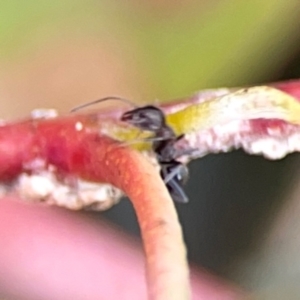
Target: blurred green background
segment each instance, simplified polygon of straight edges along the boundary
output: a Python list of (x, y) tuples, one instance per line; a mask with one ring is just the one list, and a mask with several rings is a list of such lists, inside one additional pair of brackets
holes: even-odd
[[(55, 108), (62, 112), (66, 112), (75, 105), (107, 95), (119, 95), (142, 103), (167, 100), (189, 95), (201, 89), (235, 86), (252, 85), (300, 76), (299, 60), (300, 54), (300, 2), (295, 0), (229, 0), (217, 1), (176, 0), (120, 1), (113, 0), (33, 1), (0, 1), (0, 106), (2, 118), (14, 118), (26, 115), (34, 108)], [(249, 289), (262, 289), (283, 280), (279, 273), (286, 278), (300, 273), (298, 266), (300, 247), (292, 243), (289, 248), (271, 256), (265, 249), (276, 249), (278, 242), (274, 224), (280, 224), (280, 212), (287, 202), (288, 188), (296, 184), (298, 156), (293, 155), (279, 162), (270, 162), (260, 157), (251, 157), (237, 151), (230, 154), (211, 155), (191, 164), (191, 179), (186, 189), (192, 201), (189, 205), (178, 207), (192, 261)], [(136, 221), (130, 205), (126, 200), (103, 215), (134, 233), (138, 233)], [(267, 265), (275, 268), (266, 268), (266, 260), (262, 257), (274, 257)], [(272, 237), (267, 247), (264, 240)], [(280, 238), (288, 236), (289, 228)], [(291, 248), (296, 255), (288, 255)]]
[(21, 1), (13, 0), (0, 2), (0, 57), (1, 109), (3, 117), (13, 117), (37, 107), (55, 107), (65, 112), (75, 103), (80, 103), (105, 95), (118, 94), (141, 102), (151, 102), (155, 99), (165, 100), (188, 95), (200, 89), (227, 86), (238, 86), (259, 83), (274, 78), (298, 51), (299, 2), (295, 1), (280, 0), (248, 1), (231, 0), (223, 1), (199, 1), (193, 0), (183, 1), (159, 0), (143, 1), (91, 1), (74, 0), (70, 1)]

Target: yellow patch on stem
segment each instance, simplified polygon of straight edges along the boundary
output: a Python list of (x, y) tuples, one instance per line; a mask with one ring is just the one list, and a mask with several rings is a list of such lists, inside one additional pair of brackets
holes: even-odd
[(300, 104), (298, 100), (288, 94), (274, 88), (266, 86), (258, 86), (260, 87), (247, 88), (241, 89), (235, 92), (200, 103), (190, 105), (184, 109), (167, 116), (167, 123), (173, 128), (177, 134), (181, 134), (188, 133), (210, 128), (216, 125), (236, 120), (246, 120), (263, 118), (264, 119), (279, 119), (296, 124), (300, 124)]

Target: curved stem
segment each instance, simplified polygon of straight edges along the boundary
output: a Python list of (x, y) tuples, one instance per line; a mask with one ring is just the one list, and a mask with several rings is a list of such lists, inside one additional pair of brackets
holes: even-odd
[(115, 164), (115, 167), (120, 169), (120, 186), (130, 198), (134, 206), (137, 215), (141, 230), (146, 254), (147, 268), (147, 274), (150, 299), (190, 299), (188, 267), (186, 257), (186, 252), (183, 240), (181, 228), (179, 224), (177, 215), (172, 201), (164, 183), (155, 168), (139, 153), (130, 149), (117, 147), (110, 152), (107, 159), (110, 163), (117, 162), (117, 157), (124, 157), (123, 161)]
[(149, 298), (157, 300), (176, 299), (181, 300), (190, 298), (189, 275), (184, 242), (181, 229), (173, 202), (164, 183), (155, 167), (140, 153), (131, 148), (122, 146), (114, 140), (92, 130), (88, 120), (81, 119), (83, 127), (87, 126), (87, 130), (76, 131), (77, 118), (67, 120), (65, 119), (39, 123), (36, 129), (36, 138), (42, 156), (47, 158), (48, 163), (52, 164), (73, 174), (77, 174), (81, 178), (98, 182), (108, 182), (123, 190), (131, 199), (137, 215), (141, 230), (146, 255)]

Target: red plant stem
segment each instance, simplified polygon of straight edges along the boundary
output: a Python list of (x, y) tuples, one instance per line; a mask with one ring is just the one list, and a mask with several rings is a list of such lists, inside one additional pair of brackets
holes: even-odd
[[(23, 164), (37, 158), (42, 158), (49, 164), (53, 165), (60, 171), (74, 175), (87, 180), (99, 182), (108, 182), (123, 190), (130, 198), (135, 208), (141, 229), (145, 249), (147, 265), (147, 274), (150, 299), (189, 299), (189, 278), (186, 253), (181, 230), (173, 203), (167, 190), (156, 169), (138, 152), (123, 146), (108, 137), (99, 134), (99, 127), (90, 116), (73, 116), (68, 118), (59, 118), (51, 120), (25, 122), (9, 126), (5, 126), (0, 129), (0, 176), (14, 175), (21, 171)], [(81, 122), (82, 130), (76, 129), (76, 123)], [(22, 148), (15, 145), (22, 144)]]

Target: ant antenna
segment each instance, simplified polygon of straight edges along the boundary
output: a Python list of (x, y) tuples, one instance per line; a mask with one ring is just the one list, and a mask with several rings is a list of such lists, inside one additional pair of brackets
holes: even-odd
[(138, 106), (129, 100), (128, 99), (116, 96), (110, 96), (102, 98), (83, 104), (78, 106), (70, 110), (71, 113), (75, 112), (89, 106), (103, 102), (107, 101), (108, 100), (116, 100), (121, 101), (130, 105), (135, 108), (138, 108)]

